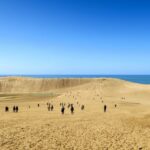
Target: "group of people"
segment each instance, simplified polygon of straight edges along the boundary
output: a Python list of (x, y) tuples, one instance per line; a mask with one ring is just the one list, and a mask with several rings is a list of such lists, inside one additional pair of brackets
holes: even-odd
[[(70, 109), (71, 114), (74, 114), (74, 109), (75, 111), (74, 104), (68, 103), (67, 108)], [(66, 113), (65, 112), (65, 108), (66, 104), (64, 103), (60, 103), (61, 111), (62, 114)], [(49, 103), (47, 103), (48, 112), (49, 111), (53, 111), (54, 109), (54, 108), (53, 104)], [(17, 106), (13, 106), (13, 112), (18, 112), (19, 111), (19, 107)], [(85, 108), (85, 106), (84, 105), (80, 105), (78, 101), (77, 104), (81, 109), (82, 110), (86, 109)], [(9, 108), (7, 105), (5, 108), (5, 112), (9, 112)], [(107, 112), (107, 105), (104, 105), (104, 112)], [(117, 105), (117, 104), (114, 105), (116, 109)], [(40, 107), (40, 104), (36, 105), (39, 107)], [(104, 102), (102, 101), (101, 101), (102, 103)], [(29, 107), (30, 109), (30, 106)]]
[[(65, 112), (65, 105), (67, 104), (63, 103), (60, 103), (61, 111), (62, 114), (66, 113)], [(68, 107), (69, 110), (70, 108), (71, 114), (74, 114), (74, 108), (73, 104), (71, 104), (69, 103), (67, 107)]]
[[(67, 108), (70, 109), (71, 114), (74, 114), (75, 109), (74, 104), (70, 103), (68, 103)], [(63, 114), (65, 113), (65, 109), (66, 103), (60, 103), (61, 111), (62, 115)], [(84, 110), (85, 106), (83, 105), (81, 105), (81, 110)], [(80, 108), (80, 106), (78, 102), (77, 101), (77, 106), (78, 104)]]
[(53, 111), (54, 109), (54, 107), (51, 103), (47, 103), (48, 112), (49, 111)]
[[(18, 112), (19, 111), (19, 107), (17, 106), (13, 106), (13, 112)], [(5, 108), (5, 112), (9, 112), (9, 107), (7, 105)]]

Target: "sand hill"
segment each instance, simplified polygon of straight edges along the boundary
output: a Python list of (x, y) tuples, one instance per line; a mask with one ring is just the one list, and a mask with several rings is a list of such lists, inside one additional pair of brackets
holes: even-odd
[[(0, 78), (0, 149), (3, 150), (25, 149), (32, 150), (51, 150), (55, 149), (60, 150), (72, 149), (77, 150), (132, 150), (149, 150), (150, 148), (150, 85), (137, 84), (117, 79), (38, 79), (28, 78), (8, 77), (6, 78)], [(73, 115), (71, 115), (68, 105), (70, 103), (74, 104), (75, 111)], [(65, 114), (61, 115), (61, 108), (60, 103), (65, 103)], [(47, 103), (51, 103), (54, 107), (54, 111), (48, 111), (47, 107)], [(19, 112), (15, 114), (12, 110), (14, 105), (19, 106)], [(105, 114), (103, 110), (104, 105), (107, 105), (107, 111)], [(5, 112), (5, 106), (9, 106), (9, 112)], [(85, 105), (85, 109), (81, 110), (81, 105)]]
[(40, 92), (46, 92), (57, 89), (73, 87), (81, 85), (91, 83), (89, 84), (96, 83), (103, 83), (102, 85), (105, 91), (109, 91), (114, 92), (114, 91), (118, 92), (119, 91), (126, 92), (133, 91), (148, 90), (150, 89), (150, 85), (144, 85), (140, 84), (132, 83), (125, 81), (117, 79), (82, 79), (78, 78), (74, 79), (42, 79), (30, 78), (12, 77), (7, 77), (3, 78), (0, 78), (0, 93), (22, 93), (27, 92), (25, 93)]
[(9, 93), (20, 93), (29, 92), (27, 93), (36, 92), (47, 92), (51, 90), (63, 88), (71, 87), (87, 83), (91, 81), (90, 79), (43, 79), (29, 78), (11, 77), (8, 77), (4, 78), (0, 78), (0, 92)]

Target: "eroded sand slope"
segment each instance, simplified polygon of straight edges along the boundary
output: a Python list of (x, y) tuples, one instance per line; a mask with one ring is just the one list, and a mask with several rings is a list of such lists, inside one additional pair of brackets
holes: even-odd
[(28, 78), (10, 77), (6, 77), (4, 78), (0, 78), (0, 92), (9, 93), (20, 93), (29, 92), (27, 93), (36, 92), (45, 92), (49, 91), (53, 89), (57, 89), (62, 88), (71, 87), (79, 85), (90, 82), (90, 79), (48, 79)]

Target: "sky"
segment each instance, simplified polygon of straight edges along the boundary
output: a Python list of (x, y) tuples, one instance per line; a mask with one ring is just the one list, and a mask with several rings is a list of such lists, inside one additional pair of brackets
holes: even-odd
[(0, 0), (0, 74), (150, 74), (150, 0)]

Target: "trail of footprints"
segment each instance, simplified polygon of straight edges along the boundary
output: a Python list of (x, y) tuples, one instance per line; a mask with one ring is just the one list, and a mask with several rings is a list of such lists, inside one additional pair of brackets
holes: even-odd
[[(24, 118), (9, 119), (5, 121), (0, 120), (0, 149), (3, 150), (58, 150), (120, 150), (150, 150), (150, 144), (148, 139), (150, 139), (150, 128), (144, 128), (136, 123), (131, 121), (128, 117), (120, 114), (120, 115), (113, 113), (90, 113), (89, 114), (85, 104), (85, 113), (78, 112), (76, 113), (77, 106), (82, 110), (83, 104), (77, 103), (77, 99), (82, 97), (78, 91), (74, 97), (70, 91), (63, 97), (73, 98), (76, 103), (74, 104), (75, 110), (75, 114), (73, 115), (67, 113), (66, 115), (61, 115), (61, 107), (65, 107), (67, 109), (68, 105), (67, 101), (66, 104), (62, 103), (61, 104), (57, 103), (57, 107), (55, 111), (55, 104), (54, 107), (54, 112), (57, 111), (56, 117), (55, 115), (53, 119), (51, 119), (51, 116), (45, 115), (40, 114), (37, 116), (39, 112), (35, 113), (31, 117), (30, 114)], [(102, 98), (98, 92), (95, 93), (94, 101), (98, 100), (95, 97), (99, 98), (100, 106), (104, 106)], [(49, 108), (50, 104), (48, 102), (47, 106), (51, 111), (51, 108)], [(41, 107), (39, 104), (35, 107)], [(94, 90), (96, 88), (90, 87)], [(57, 114), (59, 109), (59, 115)], [(16, 117), (18, 115), (16, 112)], [(35, 120), (34, 115), (36, 118)]]

